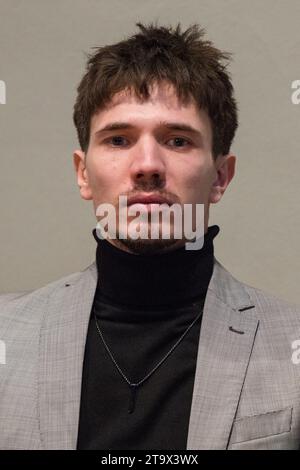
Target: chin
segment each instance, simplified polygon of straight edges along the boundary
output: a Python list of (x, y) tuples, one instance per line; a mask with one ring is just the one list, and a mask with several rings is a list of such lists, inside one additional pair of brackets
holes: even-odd
[(128, 239), (119, 239), (115, 240), (119, 246), (128, 251), (135, 254), (158, 254), (164, 252), (170, 251), (177, 248), (183, 244), (182, 240), (176, 239), (140, 239), (142, 238), (136, 239), (126, 238)]

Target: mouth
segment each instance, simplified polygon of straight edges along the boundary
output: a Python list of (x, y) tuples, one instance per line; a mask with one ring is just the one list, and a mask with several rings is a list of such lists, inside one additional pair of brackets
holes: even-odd
[(172, 203), (171, 201), (161, 196), (153, 194), (139, 194), (141, 195), (134, 196), (128, 199), (128, 206), (130, 206), (134, 204), (142, 204), (146, 205), (153, 204), (164, 204), (171, 205)]

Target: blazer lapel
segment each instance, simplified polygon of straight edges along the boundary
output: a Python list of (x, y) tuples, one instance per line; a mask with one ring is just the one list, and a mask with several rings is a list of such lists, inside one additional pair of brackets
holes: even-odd
[(226, 449), (234, 419), (237, 409), (258, 325), (258, 321), (255, 314), (255, 307), (242, 284), (237, 280), (215, 259), (213, 274), (208, 289), (203, 312), (194, 385), (187, 443), (187, 450), (204, 449)]
[(88, 324), (97, 283), (97, 266), (94, 262), (84, 271), (76, 274), (65, 283), (59, 285), (53, 293), (49, 295), (47, 311), (45, 313), (45, 319), (41, 334), (38, 393), (39, 397), (40, 428), (42, 444), (45, 449), (76, 449), (79, 418), (82, 372)]

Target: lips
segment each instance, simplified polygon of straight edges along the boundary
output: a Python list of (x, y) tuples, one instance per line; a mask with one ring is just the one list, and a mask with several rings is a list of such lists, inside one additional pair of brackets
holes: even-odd
[(152, 204), (156, 203), (157, 204), (161, 204), (165, 203), (169, 205), (173, 204), (167, 199), (161, 196), (153, 194), (147, 195), (140, 194), (140, 195), (135, 196), (128, 199), (128, 206), (139, 203), (144, 204)]

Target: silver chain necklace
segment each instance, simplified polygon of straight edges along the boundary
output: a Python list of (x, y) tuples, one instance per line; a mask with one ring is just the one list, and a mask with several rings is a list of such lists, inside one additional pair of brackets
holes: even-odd
[(117, 363), (113, 355), (104, 338), (99, 326), (96, 315), (95, 308), (93, 308), (93, 311), (97, 330), (104, 345), (112, 361), (116, 367), (120, 374), (129, 386), (130, 390), (130, 398), (129, 402), (128, 413), (133, 413), (135, 407), (137, 391), (137, 388), (145, 382), (158, 368), (167, 358), (174, 350), (183, 339), (202, 314), (202, 309), (197, 316), (177, 341), (167, 353), (156, 365), (145, 377), (136, 383), (132, 383), (130, 381)]

